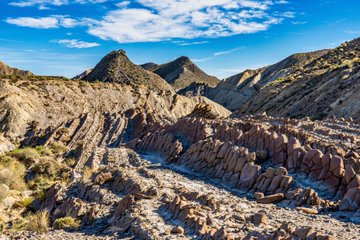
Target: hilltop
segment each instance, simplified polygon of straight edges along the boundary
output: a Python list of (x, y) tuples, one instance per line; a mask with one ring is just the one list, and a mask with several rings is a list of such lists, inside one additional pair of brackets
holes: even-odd
[(127, 56), (124, 50), (120, 50), (116, 51), (113, 51), (108, 54), (92, 69), (87, 73), (80, 75), (82, 81), (83, 80), (92, 82), (96, 81), (122, 83), (138, 85), (144, 85), (151, 89), (159, 91), (172, 91), (171, 86), (166, 83), (166, 81), (157, 75), (151, 72), (145, 70), (139, 66), (131, 62)]
[(33, 75), (30, 71), (18, 70), (20, 69), (13, 68), (0, 61), (0, 75), (10, 75), (25, 76), (29, 76)]
[(151, 63), (141, 65), (146, 69), (151, 71), (157, 74), (167, 81), (176, 91), (178, 91), (187, 87), (193, 83), (204, 83), (210, 86), (216, 86), (219, 81), (216, 77), (210, 76), (205, 73), (188, 58), (189, 57), (182, 56), (173, 61), (164, 64), (158, 65)]

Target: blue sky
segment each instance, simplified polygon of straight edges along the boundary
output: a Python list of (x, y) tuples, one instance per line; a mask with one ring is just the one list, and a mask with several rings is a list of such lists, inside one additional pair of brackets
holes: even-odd
[(106, 54), (112, 50), (124, 49), (132, 61), (138, 64), (147, 62), (164, 63), (183, 55), (189, 57), (206, 72), (221, 78), (228, 77), (248, 68), (255, 68), (274, 63), (294, 53), (334, 47), (343, 42), (360, 36), (360, 0), (184, 0), (134, 0), (130, 1), (108, 0), (0, 0), (0, 60), (12, 66), (32, 71), (36, 74), (73, 76), (93, 66)]

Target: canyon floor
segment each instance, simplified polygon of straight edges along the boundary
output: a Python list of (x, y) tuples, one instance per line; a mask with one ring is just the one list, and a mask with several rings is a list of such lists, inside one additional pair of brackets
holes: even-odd
[[(92, 226), (85, 228), (79, 232), (66, 232), (62, 230), (57, 230), (41, 235), (28, 232), (21, 232), (11, 235), (11, 238), (18, 239), (23, 238), (32, 239), (133, 239), (132, 233), (140, 240), (142, 235), (154, 239), (200, 239), (202, 234), (196, 233), (194, 226), (189, 226), (171, 211), (167, 206), (169, 199), (179, 196), (186, 202), (186, 207), (192, 207), (198, 210), (196, 214), (203, 217), (214, 226), (221, 226), (222, 230), (236, 239), (248, 236), (255, 237), (278, 232), (280, 236), (290, 229), (296, 230), (299, 238), (304, 238), (299, 235), (317, 233), (332, 236), (336, 239), (360, 239), (360, 213), (343, 213), (325, 212), (317, 214), (308, 213), (291, 209), (274, 204), (266, 204), (256, 203), (248, 193), (229, 187), (221, 181), (212, 179), (193, 172), (185, 166), (181, 166), (167, 163), (159, 155), (153, 154), (140, 155), (131, 150), (124, 147), (110, 149), (100, 149), (105, 154), (101, 157), (100, 170), (109, 168), (108, 162), (111, 158), (116, 159), (110, 168), (116, 168), (115, 166), (121, 166), (120, 171), (126, 172), (127, 180), (132, 183), (144, 182), (156, 195), (148, 197), (139, 196), (129, 207), (131, 213), (123, 217), (121, 225), (105, 231), (109, 233), (120, 230), (124, 233), (107, 236), (101, 231), (108, 226), (108, 222), (116, 212), (116, 203), (125, 197), (127, 191), (133, 191), (129, 188), (115, 195), (106, 184), (101, 186), (101, 194), (95, 198), (108, 199), (101, 204), (100, 214)], [(211, 202), (206, 202), (184, 197), (193, 195), (204, 196)], [(258, 214), (262, 216), (259, 224), (253, 217)], [(176, 229), (180, 227), (184, 230), (174, 233)], [(94, 200), (95, 196), (91, 196), (89, 200)]]

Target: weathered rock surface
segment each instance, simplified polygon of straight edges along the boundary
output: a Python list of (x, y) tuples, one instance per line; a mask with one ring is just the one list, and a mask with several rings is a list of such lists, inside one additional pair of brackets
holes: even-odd
[(336, 115), (334, 116), (347, 118), (351, 117), (355, 120), (360, 121), (360, 108), (358, 103), (360, 99), (359, 71), (360, 67), (360, 39), (358, 38), (352, 41), (344, 43), (340, 46), (334, 49), (305, 53), (295, 54), (275, 64), (255, 70), (247, 70), (241, 73), (223, 80), (214, 88), (208, 88), (202, 92), (207, 97), (235, 112), (236, 117), (245, 114), (260, 114), (264, 112), (270, 115), (286, 117), (299, 118), (307, 116), (316, 119), (322, 119)]
[[(12, 210), (20, 203), (12, 196), (13, 192), (3, 181), (8, 174), (6, 169), (0, 169), (0, 191), (7, 194), (0, 202), (0, 238), (57, 239), (198, 239), (360, 239), (359, 229), (360, 219), (360, 161), (359, 146), (360, 126), (352, 119), (331, 118), (320, 121), (272, 117), (265, 114), (229, 118), (229, 111), (203, 97), (187, 97), (176, 94), (163, 79), (143, 69), (136, 75), (139, 67), (130, 62), (123, 52), (112, 52), (101, 61), (92, 72), (83, 75), (88, 81), (53, 78), (4, 78), (0, 83), (0, 151), (4, 152), (19, 147), (55, 145), (64, 150), (52, 160), (58, 164), (70, 160), (66, 168), (67, 176), (63, 179), (55, 178), (54, 183), (32, 201), (26, 211), (47, 210), (51, 228), (57, 218), (70, 217), (80, 224), (71, 232), (51, 229), (47, 235), (24, 231), (14, 232), (8, 230), (8, 226), (16, 226), (18, 220)], [(287, 60), (281, 65), (292, 65), (293, 61), (313, 61), (311, 56), (300, 56)], [(35, 191), (16, 193), (22, 197), (33, 196)], [(38, 162), (46, 159), (34, 157), (31, 161)]]
[(214, 88), (220, 81), (215, 77), (208, 75), (199, 68), (187, 57), (181, 57), (166, 64), (157, 65), (151, 64), (145, 64), (141, 66), (145, 69), (151, 71), (157, 74), (164, 79), (177, 91), (181, 90), (188, 87), (192, 84), (206, 84)]

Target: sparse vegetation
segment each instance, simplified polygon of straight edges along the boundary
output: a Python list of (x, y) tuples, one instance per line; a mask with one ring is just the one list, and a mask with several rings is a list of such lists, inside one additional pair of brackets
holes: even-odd
[(32, 197), (24, 197), (22, 198), (13, 205), (14, 208), (25, 209), (29, 207), (33, 201), (35, 199)]
[(80, 221), (75, 219), (71, 217), (61, 217), (63, 218), (59, 218), (54, 221), (53, 225), (55, 229), (75, 229), (79, 227), (80, 225)]
[(24, 181), (25, 172), (26, 170), (24, 165), (15, 159), (11, 157), (7, 156), (3, 156), (1, 157), (0, 158), (0, 184), (3, 184), (7, 186), (11, 190), (21, 190), (19, 191), (26, 189), (26, 185)]
[(39, 211), (26, 217), (26, 227), (25, 227), (27, 230), (39, 233), (45, 233), (49, 231), (49, 215), (48, 211), (44, 210), (40, 210), (42, 211)]
[(92, 176), (94, 171), (93, 170), (91, 167), (85, 166), (87, 167), (84, 167), (82, 179), (85, 183), (89, 181)]
[(69, 167), (74, 167), (76, 163), (76, 159), (72, 157), (68, 158), (67, 157), (64, 161), (65, 164)]
[(26, 148), (22, 149), (16, 149), (11, 152), (10, 153), (11, 156), (17, 159), (21, 162), (22, 162), (27, 166), (29, 166), (34, 163), (36, 159), (40, 157), (40, 155), (36, 149), (30, 148)]

